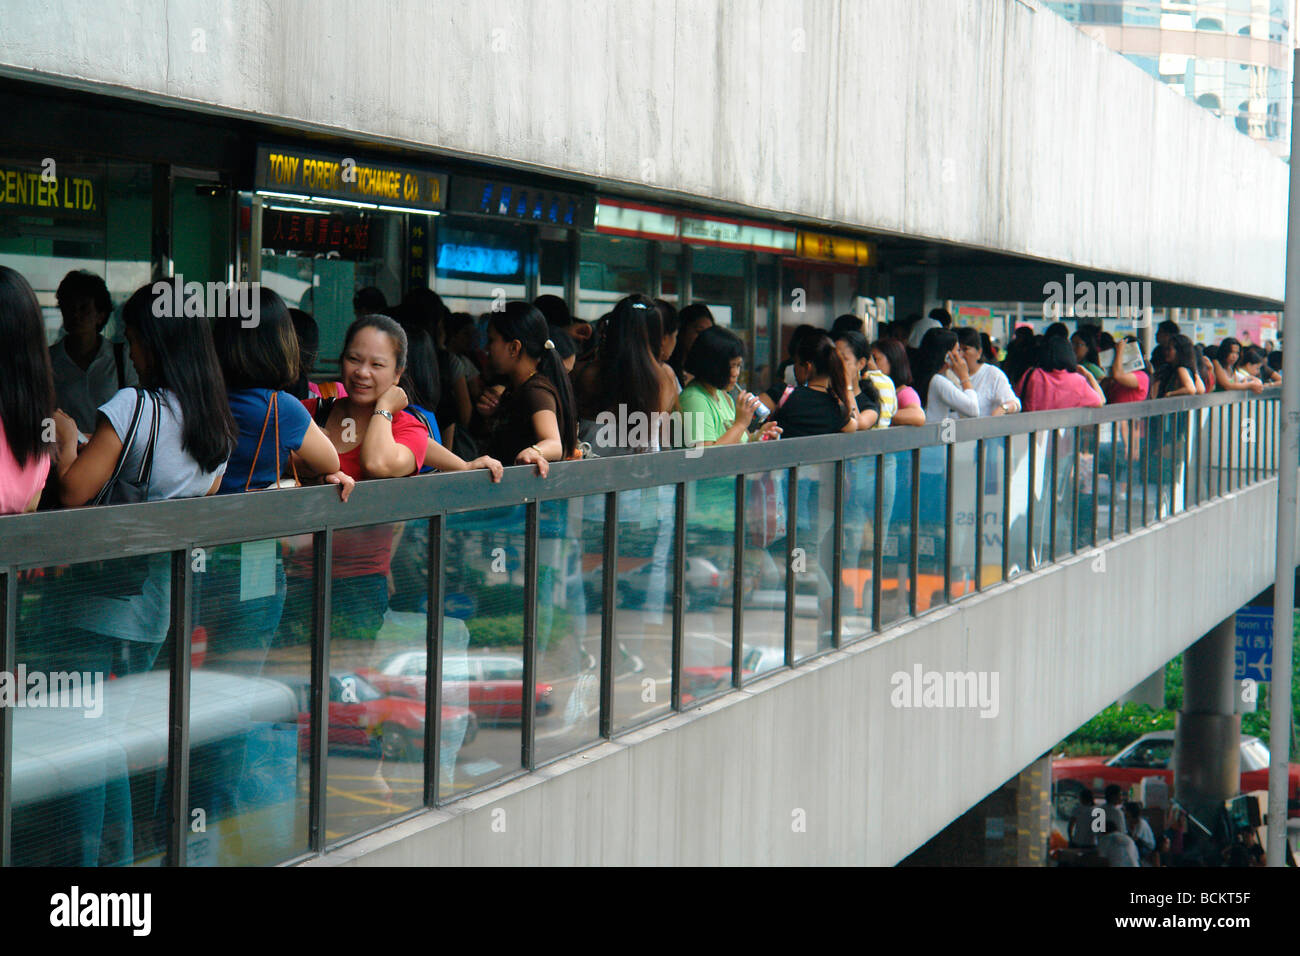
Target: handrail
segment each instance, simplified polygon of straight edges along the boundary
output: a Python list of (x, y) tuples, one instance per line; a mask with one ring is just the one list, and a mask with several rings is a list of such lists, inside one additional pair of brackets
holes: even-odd
[[(95, 507), (0, 517), (0, 567), (38, 567), (209, 546), (509, 506), (833, 462), (941, 445), (940, 423), (692, 450), (678, 450), (553, 464), (546, 479), (538, 478), (531, 466), (508, 466), (500, 483), (491, 483), (485, 471), (435, 474), (359, 483), (345, 505), (333, 486)], [(952, 421), (955, 443), (1115, 422), (1245, 402), (1276, 400), (1276, 396), (1228, 392), (1105, 406), (1101, 408), (1058, 410)]]

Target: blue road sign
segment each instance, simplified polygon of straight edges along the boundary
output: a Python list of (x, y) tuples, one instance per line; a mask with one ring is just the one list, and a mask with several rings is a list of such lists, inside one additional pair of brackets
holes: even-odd
[(1236, 612), (1235, 625), (1236, 643), (1234, 680), (1250, 679), (1265, 683), (1271, 681), (1271, 665), (1273, 638), (1273, 609), (1269, 607), (1245, 607)]

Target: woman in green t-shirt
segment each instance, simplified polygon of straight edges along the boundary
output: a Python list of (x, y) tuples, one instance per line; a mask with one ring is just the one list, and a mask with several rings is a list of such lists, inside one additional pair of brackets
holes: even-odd
[[(738, 337), (724, 328), (713, 326), (700, 333), (685, 359), (684, 370), (693, 377), (678, 397), (678, 406), (683, 418), (682, 435), (687, 446), (720, 445), (742, 443), (748, 440), (748, 430), (760, 401), (756, 396), (742, 390), (734, 403), (728, 391), (736, 386), (743, 361), (743, 346)], [(780, 427), (768, 421), (759, 432), (759, 438), (779, 437)]]

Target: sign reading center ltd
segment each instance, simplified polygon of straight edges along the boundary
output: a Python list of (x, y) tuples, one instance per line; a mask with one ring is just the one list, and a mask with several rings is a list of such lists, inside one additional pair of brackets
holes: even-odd
[(294, 196), (328, 198), (415, 210), (438, 211), (445, 207), (448, 177), (446, 173), (341, 154), (330, 154), (285, 147), (259, 146), (255, 182), (258, 189)]

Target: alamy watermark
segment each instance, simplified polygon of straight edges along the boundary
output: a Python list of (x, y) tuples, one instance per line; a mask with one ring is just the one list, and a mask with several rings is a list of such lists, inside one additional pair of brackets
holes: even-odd
[(911, 672), (899, 671), (892, 674), (890, 702), (896, 708), (979, 709), (981, 718), (993, 718), (999, 714), (999, 672), (924, 671), (922, 665), (917, 662)]
[(1052, 280), (1043, 285), (1043, 317), (1058, 319), (1069, 316), (1071, 307), (1074, 318), (1132, 318), (1136, 328), (1146, 324), (1152, 306), (1151, 281), (1111, 282), (1076, 281), (1073, 273), (1066, 273), (1064, 284)]
[(238, 282), (231, 284), (212, 281), (205, 283), (194, 281), (186, 282), (182, 274), (177, 273), (174, 277), (156, 281), (151, 290), (154, 296), (152, 307), (154, 316), (161, 318), (196, 317), (217, 318), (240, 318), (242, 328), (256, 328), (260, 323), (260, 282)]
[(602, 449), (645, 449), (657, 446), (664, 448), (685, 448), (689, 459), (702, 456), (704, 446), (697, 441), (706, 417), (702, 413), (676, 411), (647, 413), (637, 410), (629, 410), (626, 405), (619, 405), (616, 411), (601, 411), (596, 418), (596, 429), (592, 444), (598, 455)]
[(28, 671), (26, 664), (19, 664), (16, 672), (0, 671), (0, 707), (13, 708), (60, 708), (83, 709), (85, 718), (97, 718), (103, 714), (103, 693), (104, 675), (99, 672)]

